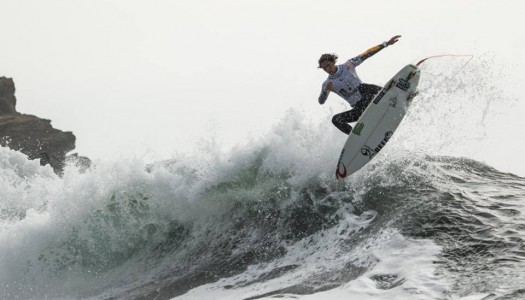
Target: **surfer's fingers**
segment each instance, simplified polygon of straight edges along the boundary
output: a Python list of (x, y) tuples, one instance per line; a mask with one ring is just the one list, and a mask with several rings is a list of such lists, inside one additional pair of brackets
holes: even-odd
[(401, 36), (402, 35), (397, 35), (393, 37), (392, 37), (389, 42), (389, 44), (393, 44), (397, 42)]

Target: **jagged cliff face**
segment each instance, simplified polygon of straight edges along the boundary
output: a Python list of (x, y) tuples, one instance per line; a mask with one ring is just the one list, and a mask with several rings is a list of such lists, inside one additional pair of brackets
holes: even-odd
[(15, 92), (14, 81), (10, 78), (0, 77), (0, 116), (17, 114), (15, 107), (16, 107), (16, 98), (14, 94)]
[(42, 119), (32, 115), (22, 114), (16, 111), (16, 102), (14, 81), (10, 78), (0, 77), (0, 145), (24, 153), (31, 159), (40, 159), (41, 165), (50, 164), (57, 174), (62, 171), (66, 158), (66, 154), (75, 148), (75, 137), (72, 132), (64, 132), (52, 127), (50, 120)]

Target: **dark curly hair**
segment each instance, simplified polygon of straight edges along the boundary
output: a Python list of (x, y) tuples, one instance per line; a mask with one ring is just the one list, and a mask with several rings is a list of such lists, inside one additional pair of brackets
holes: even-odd
[(332, 53), (327, 53), (329, 54), (322, 54), (320, 58), (319, 59), (318, 64), (319, 64), (318, 68), (321, 68), (321, 64), (323, 61), (327, 61), (335, 63), (337, 61), (338, 57), (336, 54)]

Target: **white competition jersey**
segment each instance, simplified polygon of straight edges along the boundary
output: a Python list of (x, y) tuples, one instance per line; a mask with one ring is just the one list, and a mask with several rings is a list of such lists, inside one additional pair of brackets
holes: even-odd
[(356, 72), (355, 67), (362, 63), (363, 60), (359, 57), (355, 57), (347, 61), (345, 64), (337, 65), (337, 70), (335, 74), (329, 75), (327, 79), (323, 82), (322, 86), (322, 90), (324, 90), (329, 81), (333, 82), (333, 87), (331, 91), (336, 93), (348, 102), (352, 107), (360, 100), (362, 95), (359, 92), (357, 88), (362, 82)]

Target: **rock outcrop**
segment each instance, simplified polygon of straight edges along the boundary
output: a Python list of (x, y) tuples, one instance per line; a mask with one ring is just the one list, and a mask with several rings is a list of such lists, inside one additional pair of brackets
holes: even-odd
[(0, 77), (0, 116), (7, 115), (12, 115), (17, 114), (15, 107), (16, 107), (15, 89), (13, 80), (9, 78)]
[[(22, 114), (16, 111), (15, 85), (11, 78), (0, 77), (0, 145), (24, 153), (31, 159), (39, 159), (42, 165), (50, 164), (57, 174), (61, 174), (67, 158), (67, 153), (75, 149), (75, 144), (76, 138), (72, 132), (66, 132), (53, 128), (50, 120), (40, 118), (32, 115)], [(90, 161), (86, 158), (81, 158), (88, 162)], [(75, 153), (73, 159), (78, 158)]]

